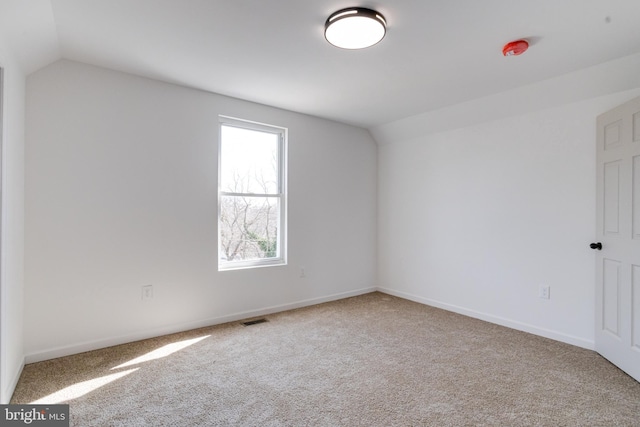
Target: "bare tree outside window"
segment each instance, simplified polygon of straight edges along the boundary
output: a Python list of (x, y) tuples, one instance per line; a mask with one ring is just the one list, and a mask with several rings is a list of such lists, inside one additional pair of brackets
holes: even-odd
[(219, 267), (248, 266), (277, 263), (283, 263), (283, 211), (284, 199), (283, 184), (284, 130), (280, 128), (266, 129), (235, 123), (221, 123), (220, 158), (219, 233)]

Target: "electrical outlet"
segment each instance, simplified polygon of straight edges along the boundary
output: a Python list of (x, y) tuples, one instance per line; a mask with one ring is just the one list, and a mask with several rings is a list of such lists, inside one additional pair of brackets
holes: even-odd
[(142, 286), (142, 301), (146, 301), (154, 299), (153, 298), (153, 285), (145, 285), (147, 286)]
[(303, 278), (307, 277), (306, 276), (305, 268), (304, 266), (300, 266), (300, 276), (298, 277)]
[(550, 286), (546, 285), (540, 285), (539, 290), (539, 298), (544, 299), (550, 299)]

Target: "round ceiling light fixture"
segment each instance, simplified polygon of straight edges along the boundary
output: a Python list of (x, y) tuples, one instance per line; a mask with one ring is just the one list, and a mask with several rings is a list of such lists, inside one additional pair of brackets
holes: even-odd
[(383, 39), (386, 33), (386, 20), (381, 14), (371, 9), (355, 7), (340, 10), (330, 15), (325, 24), (325, 37), (328, 42), (337, 47), (345, 49), (363, 49), (374, 45)]

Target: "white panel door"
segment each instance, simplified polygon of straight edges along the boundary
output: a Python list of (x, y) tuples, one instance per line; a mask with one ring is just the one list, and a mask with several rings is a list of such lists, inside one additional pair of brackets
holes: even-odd
[(596, 250), (596, 318), (595, 337), (596, 351), (640, 382), (640, 97), (597, 117), (597, 241), (590, 246)]

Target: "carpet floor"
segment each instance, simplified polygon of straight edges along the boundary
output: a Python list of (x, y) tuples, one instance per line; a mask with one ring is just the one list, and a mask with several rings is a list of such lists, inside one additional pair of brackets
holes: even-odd
[(266, 316), (267, 322), (248, 326), (232, 323), (155, 338), (33, 364), (26, 365), (11, 403), (69, 403), (72, 426), (378, 426), (640, 426), (640, 384), (592, 351), (550, 340), (376, 292), (361, 296)]

